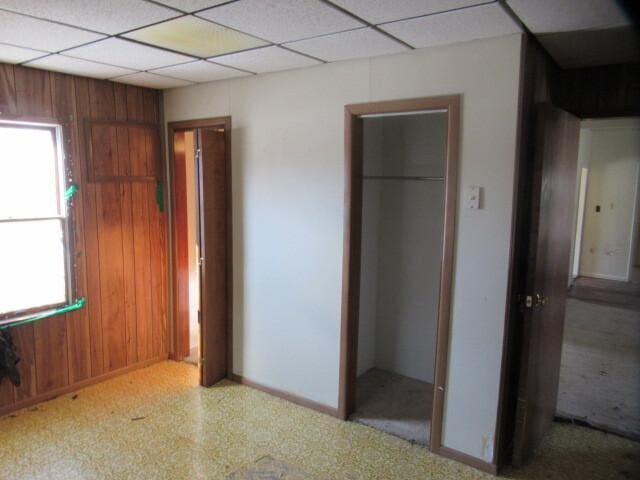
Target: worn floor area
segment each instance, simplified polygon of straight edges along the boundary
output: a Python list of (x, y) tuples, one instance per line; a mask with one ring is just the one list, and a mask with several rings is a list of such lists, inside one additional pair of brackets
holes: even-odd
[(640, 311), (578, 300), (574, 298), (567, 299), (557, 410), (559, 416), (580, 420), (599, 428), (640, 440)]
[[(69, 479), (214, 479), (239, 478), (264, 457), (269, 457), (293, 472), (305, 472), (306, 480), (402, 480), (485, 479), (491, 476), (430, 453), (424, 448), (353, 422), (344, 422), (226, 380), (209, 390), (197, 386), (197, 369), (190, 364), (167, 361), (127, 374), (0, 419), (0, 480)], [(639, 478), (640, 444), (585, 428), (565, 425), (554, 427), (533, 463), (522, 471), (505, 473), (506, 478), (538, 480), (601, 479), (622, 479)]]
[(640, 283), (635, 283), (584, 277), (579, 277), (574, 279), (569, 291), (569, 297), (593, 303), (596, 303), (640, 311)]
[(431, 384), (380, 369), (373, 368), (358, 377), (356, 387), (356, 409), (351, 420), (377, 429), (415, 443), (427, 446), (430, 433), (430, 423), (432, 406), (433, 388)]

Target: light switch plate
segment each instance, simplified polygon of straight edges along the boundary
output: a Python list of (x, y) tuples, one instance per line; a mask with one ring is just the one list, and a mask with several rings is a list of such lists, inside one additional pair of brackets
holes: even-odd
[(465, 204), (465, 208), (472, 210), (477, 210), (481, 209), (481, 200), (482, 188), (478, 186), (469, 186), (465, 191), (465, 199), (464, 197)]

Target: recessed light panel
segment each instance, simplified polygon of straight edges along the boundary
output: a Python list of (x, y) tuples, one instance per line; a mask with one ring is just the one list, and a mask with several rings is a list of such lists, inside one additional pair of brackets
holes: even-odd
[(239, 51), (268, 44), (263, 41), (242, 33), (192, 16), (185, 16), (180, 18), (161, 23), (125, 34), (125, 37), (149, 44), (154, 45), (204, 58), (227, 53)]

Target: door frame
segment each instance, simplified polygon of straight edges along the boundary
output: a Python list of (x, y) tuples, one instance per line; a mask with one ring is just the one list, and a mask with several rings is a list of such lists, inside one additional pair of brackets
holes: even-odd
[(429, 447), (431, 451), (447, 455), (447, 449), (442, 446), (442, 428), (448, 353), (455, 238), (456, 207), (458, 184), (459, 122), (461, 95), (440, 96), (345, 105), (345, 200), (343, 251), (341, 334), (338, 417), (344, 420), (354, 411), (357, 363), (360, 283), (362, 213), (363, 125), (361, 115), (379, 114), (409, 113), (424, 110), (447, 110), (447, 154), (445, 172), (444, 218), (437, 333), (433, 404)]
[[(172, 307), (170, 311), (170, 345), (169, 358), (176, 360), (182, 360), (178, 355), (178, 306), (177, 264), (175, 254), (177, 243), (176, 201), (174, 133), (181, 131), (194, 131), (200, 128), (223, 128), (225, 135), (225, 153), (226, 175), (225, 184), (227, 195), (227, 207), (226, 211), (227, 223), (227, 234), (226, 243), (227, 255), (226, 270), (227, 292), (226, 296), (227, 348), (227, 363), (226, 368), (227, 378), (231, 378), (233, 370), (232, 342), (233, 338), (233, 262), (232, 237), (232, 174), (231, 151), (232, 118), (228, 116), (171, 122), (167, 124), (168, 161), (167, 165), (170, 245), (170, 270), (169, 274), (171, 289)], [(202, 191), (204, 185), (197, 189), (197, 207), (200, 212), (203, 199)], [(202, 222), (198, 214), (197, 223)], [(202, 381), (202, 372), (200, 368), (200, 381)], [(200, 331), (202, 334), (202, 327), (200, 323)]]

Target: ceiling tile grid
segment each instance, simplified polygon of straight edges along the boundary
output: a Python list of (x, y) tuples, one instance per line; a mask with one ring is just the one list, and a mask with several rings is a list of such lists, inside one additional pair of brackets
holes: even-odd
[(140, 0), (65, 0), (61, 1), (29, 0), (0, 0), (0, 8), (40, 18), (47, 19), (99, 32), (113, 35), (178, 16), (179, 12), (153, 3)]
[(136, 70), (149, 70), (161, 67), (192, 61), (192, 57), (187, 56), (113, 37), (107, 39), (77, 48), (66, 51), (65, 55), (92, 61), (109, 64)]
[(2, 43), (0, 43), (0, 62), (11, 63), (20, 63), (34, 59), (48, 54), (47, 52), (25, 48)]
[(50, 52), (55, 52), (104, 38), (102, 35), (21, 15), (10, 12), (0, 10), (0, 42), (28, 48)]
[(363, 23), (319, 0), (238, 0), (231, 3), (200, 12), (197, 15), (215, 22), (247, 33), (275, 43), (281, 43), (363, 27)]
[(152, 70), (151, 73), (155, 73), (175, 78), (198, 83), (227, 79), (250, 75), (250, 73), (238, 70), (206, 61), (202, 60)]
[(439, 14), (420, 17), (380, 25), (381, 29), (417, 48), (421, 48), (498, 36), (517, 33), (521, 31), (519, 27), (509, 15), (496, 3), (492, 3), (448, 12)]
[(117, 82), (135, 85), (149, 88), (162, 89), (181, 87), (192, 85), (195, 83), (147, 72), (139, 72), (114, 78), (112, 80)]
[(229, 0), (157, 0), (157, 3), (160, 3), (169, 7), (171, 7), (187, 13), (191, 13), (196, 11), (205, 9), (229, 2)]
[(388, 22), (420, 16), (428, 15), (485, 3), (492, 0), (374, 0), (330, 0), (335, 4), (347, 10), (370, 23), (375, 25)]
[(372, 28), (364, 28), (350, 31), (284, 44), (285, 46), (299, 52), (330, 62), (358, 58), (371, 57), (388, 54), (399, 53), (410, 49), (404, 45), (390, 38)]
[(227, 66), (238, 68), (255, 73), (264, 73), (292, 69), (306, 67), (320, 64), (321, 62), (277, 46), (271, 46), (262, 48), (216, 57), (214, 62)]
[(127, 38), (204, 58), (231, 52), (239, 51), (266, 45), (267, 42), (226, 27), (192, 16), (185, 16), (131, 32), (123, 36)]
[(135, 72), (135, 70), (128, 69), (111, 65), (93, 62), (77, 58), (56, 54), (25, 63), (28, 67), (40, 68), (53, 71), (102, 79), (107, 79)]
[(534, 33), (568, 32), (589, 29), (602, 29), (625, 25), (629, 25), (630, 21), (625, 13), (615, 0), (507, 0), (508, 4), (527, 27)]

